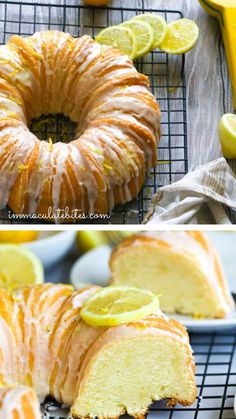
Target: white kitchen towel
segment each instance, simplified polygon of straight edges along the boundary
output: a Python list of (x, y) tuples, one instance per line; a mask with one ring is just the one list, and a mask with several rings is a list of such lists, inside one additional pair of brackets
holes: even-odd
[(194, 171), (187, 174), (179, 181), (161, 188), (157, 192), (152, 199), (149, 211), (144, 221), (145, 224), (231, 224), (225, 210), (225, 206), (236, 210), (236, 177), (223, 157), (199, 167)]

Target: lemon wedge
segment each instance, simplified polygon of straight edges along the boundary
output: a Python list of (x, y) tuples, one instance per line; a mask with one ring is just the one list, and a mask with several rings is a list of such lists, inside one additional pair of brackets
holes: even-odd
[(135, 16), (132, 20), (132, 21), (136, 20), (145, 22), (150, 25), (153, 31), (153, 42), (151, 48), (152, 49), (154, 49), (158, 47), (162, 42), (166, 34), (167, 29), (167, 25), (165, 19), (161, 16), (157, 14), (153, 13), (144, 13), (146, 14), (142, 14)]
[(136, 48), (134, 54), (134, 59), (139, 58), (143, 56), (149, 52), (152, 48), (152, 47), (154, 40), (154, 33), (152, 28), (151, 25), (141, 20), (131, 20), (122, 24), (121, 27), (129, 28), (133, 33), (135, 37), (135, 42)]
[(199, 36), (199, 29), (197, 25), (194, 21), (187, 19), (183, 18), (176, 21), (172, 22), (167, 25), (167, 31), (165, 37), (160, 45), (160, 49), (165, 52), (171, 54), (182, 54), (187, 52), (192, 49), (196, 42)]
[(117, 48), (122, 52), (127, 55), (132, 59), (135, 57), (136, 45), (135, 37), (132, 30), (127, 27), (122, 26), (124, 25), (120, 25), (118, 26), (114, 26), (108, 27), (103, 30), (96, 36), (95, 41), (103, 45), (111, 46)]
[(236, 159), (236, 115), (232, 114), (228, 113), (230, 114), (224, 114), (221, 119), (219, 126), (219, 136), (221, 144), (222, 152), (225, 157), (234, 159), (235, 157)]
[(25, 286), (38, 284), (43, 282), (44, 278), (43, 270), (42, 265), (39, 259), (31, 252), (20, 245), (2, 244), (0, 246), (0, 287), (12, 290)]
[(151, 292), (135, 288), (110, 286), (110, 287), (103, 288), (94, 293), (84, 304), (81, 310), (80, 314), (83, 320), (87, 323), (94, 326), (113, 326), (138, 321), (156, 312), (159, 307), (159, 298)]

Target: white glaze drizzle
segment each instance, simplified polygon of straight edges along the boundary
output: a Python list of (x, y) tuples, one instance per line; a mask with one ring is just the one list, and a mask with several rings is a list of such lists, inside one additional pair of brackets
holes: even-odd
[[(96, 342), (97, 338), (105, 332), (106, 328), (90, 326), (83, 322), (80, 316), (80, 310), (84, 301), (97, 290), (97, 286), (78, 292), (73, 292), (71, 288), (63, 285), (56, 285), (46, 284), (19, 291), (14, 298), (12, 326), (6, 323), (0, 315), (0, 353), (4, 354), (0, 358), (0, 377), (3, 377), (5, 385), (10, 386), (20, 383), (32, 386), (41, 401), (49, 394), (53, 395), (58, 401), (71, 405), (78, 393), (81, 378), (80, 371), (83, 366), (84, 358), (90, 347)], [(123, 328), (133, 334), (138, 333), (165, 333), (182, 342), (188, 344), (188, 338), (179, 329), (174, 333), (153, 327), (147, 321), (147, 328), (136, 328), (135, 326), (112, 328), (114, 333), (117, 329), (117, 338), (122, 337)], [(168, 318), (158, 310), (156, 314), (152, 316), (153, 320), (160, 318), (168, 323)], [(16, 405), (14, 397), (8, 405), (9, 409)], [(16, 389), (16, 401), (19, 394)], [(14, 337), (12, 328), (15, 332)]]
[[(37, 33), (24, 40), (24, 45), (32, 51), (31, 57), (34, 62), (34, 68), (22, 58), (21, 53), (24, 47), (19, 47), (14, 37), (7, 45), (0, 47), (1, 77), (12, 87), (17, 89), (18, 94), (22, 99), (22, 104), (17, 103), (18, 99), (10, 97), (0, 89), (0, 104), (2, 108), (0, 119), (5, 118), (10, 121), (16, 118), (13, 113), (23, 122), (18, 125), (10, 125), (11, 132), (8, 142), (9, 147), (15, 139), (17, 144), (7, 157), (5, 165), (0, 165), (0, 206), (6, 205), (18, 174), (18, 166), (30, 164), (29, 157), (36, 144), (41, 146), (24, 191), (22, 189), (22, 210), (26, 196), (29, 198), (29, 213), (36, 213), (40, 203), (51, 200), (54, 212), (60, 207), (60, 198), (63, 185), (66, 180), (65, 190), (68, 192), (62, 197), (64, 204), (71, 209), (80, 207), (82, 211), (86, 209), (86, 199), (88, 203), (88, 213), (96, 211), (96, 202), (103, 192), (107, 202), (104, 211), (110, 211), (115, 202), (113, 189), (118, 186), (124, 203), (133, 197), (128, 184), (133, 179), (137, 193), (139, 188), (138, 180), (143, 164), (135, 157), (140, 153), (145, 153), (148, 169), (153, 163), (153, 148), (145, 138), (136, 133), (136, 127), (143, 129), (152, 140), (154, 145), (158, 141), (159, 117), (153, 97), (144, 84), (138, 82), (138, 73), (127, 56), (111, 52), (112, 48), (98, 45), (89, 37), (74, 39), (68, 34), (50, 31)], [(29, 132), (25, 125), (27, 119), (37, 116), (42, 112), (63, 113), (77, 123), (77, 139), (69, 144), (55, 143), (51, 149), (46, 142), (41, 142)], [(124, 155), (125, 151), (120, 147), (117, 138), (122, 138), (127, 144), (127, 149), (132, 149), (132, 143), (136, 143), (131, 156)], [(1, 145), (1, 139), (8, 128), (0, 128), (0, 157), (7, 153), (7, 144)], [(99, 122), (108, 116), (118, 120), (117, 126)], [(75, 188), (68, 170), (68, 160), (73, 166), (72, 170), (78, 186)], [(45, 196), (45, 184), (48, 180), (52, 182), (51, 197)], [(104, 170), (103, 164), (105, 157), (112, 162), (114, 170)], [(144, 95), (154, 106), (149, 105), (135, 94)], [(94, 146), (99, 150), (99, 154), (92, 151), (88, 146)], [(6, 166), (12, 166), (11, 176), (7, 173)], [(87, 156), (82, 152), (81, 145), (86, 148)], [(109, 136), (103, 131), (103, 126), (109, 131)], [(125, 129), (126, 121), (132, 124)], [(124, 157), (118, 161), (117, 154)], [(118, 95), (124, 90), (125, 96)], [(89, 154), (97, 164), (93, 164)], [(27, 108), (27, 116), (23, 110)], [(128, 85), (123, 83), (127, 79)], [(105, 91), (101, 90), (105, 85)], [(132, 77), (133, 81), (128, 81)]]
[(0, 407), (0, 417), (6, 419), (13, 419), (13, 412), (19, 416), (19, 419), (27, 419), (25, 412), (23, 410), (23, 406), (22, 401), (23, 397), (26, 397), (28, 402), (32, 409), (34, 414), (34, 419), (41, 419), (40, 409), (36, 397), (29, 388), (23, 386), (19, 386), (14, 388), (10, 388), (6, 390), (4, 389), (0, 389), (0, 400), (2, 403)]

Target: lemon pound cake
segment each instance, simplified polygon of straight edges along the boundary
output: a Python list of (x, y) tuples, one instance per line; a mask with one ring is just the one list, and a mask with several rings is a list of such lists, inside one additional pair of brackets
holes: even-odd
[[(0, 310), (0, 382), (2, 386), (8, 388), (18, 383), (32, 387), (41, 401), (49, 394), (58, 401), (71, 406), (71, 414), (76, 418), (116, 418), (126, 412), (135, 417), (141, 417), (153, 400), (168, 398), (172, 404), (179, 402), (184, 405), (192, 405), (196, 396), (196, 387), (194, 371), (194, 361), (186, 330), (177, 322), (168, 319), (159, 311), (143, 320), (114, 327), (95, 327), (84, 322), (80, 315), (81, 308), (86, 300), (98, 289), (93, 287), (75, 293), (69, 286), (45, 284), (25, 288), (13, 295), (7, 291), (0, 290), (1, 305)], [(13, 396), (11, 404), (15, 404)]]
[(232, 309), (234, 304), (228, 288), (217, 252), (205, 236), (200, 232), (173, 232), (147, 232), (134, 235), (126, 239), (114, 250), (110, 260), (110, 265), (113, 285), (121, 285), (134, 286), (149, 290), (159, 295), (161, 309), (168, 313), (182, 313), (194, 316), (214, 318), (224, 318)]
[(77, 397), (72, 407), (73, 416), (79, 418), (116, 418), (126, 413), (136, 418), (144, 417), (149, 405), (155, 400), (168, 399), (170, 404), (174, 405), (178, 402), (184, 405), (190, 405), (194, 402), (196, 395), (196, 387), (194, 375), (194, 364), (191, 350), (185, 329), (175, 322), (156, 316), (150, 316), (146, 320), (135, 323), (108, 329), (95, 342), (88, 352), (81, 369), (81, 380)]
[(25, 386), (19, 386), (17, 387), (0, 389), (0, 419), (41, 419), (40, 408), (36, 395), (33, 389)]
[[(104, 214), (112, 210), (115, 204), (125, 203), (135, 197), (141, 188), (146, 170), (154, 166), (157, 158), (156, 149), (160, 134), (160, 114), (159, 107), (149, 89), (148, 78), (137, 72), (131, 60), (116, 49), (98, 44), (89, 36), (74, 38), (66, 33), (55, 31), (37, 32), (28, 38), (13, 36), (6, 45), (0, 47), (0, 207), (7, 205), (16, 213), (39, 214), (47, 218), (47, 214), (57, 214), (59, 210), (67, 210), (67, 215), (74, 217), (75, 210), (86, 215), (94, 213)], [(75, 141), (65, 142), (40, 141), (28, 128), (29, 121), (43, 114), (63, 114), (71, 119), (76, 125)]]

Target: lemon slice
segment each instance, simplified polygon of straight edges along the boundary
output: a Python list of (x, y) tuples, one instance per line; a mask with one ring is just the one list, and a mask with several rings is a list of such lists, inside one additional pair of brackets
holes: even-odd
[(84, 304), (80, 312), (81, 316), (86, 323), (96, 326), (115, 326), (121, 324), (138, 321), (156, 312), (159, 307), (159, 300), (157, 296), (150, 292), (135, 288), (110, 286), (110, 287), (103, 288), (94, 293)]
[(10, 230), (12, 231), (0, 231), (0, 243), (21, 243), (34, 241), (37, 237), (38, 233), (37, 231), (30, 231), (32, 230), (24, 231), (16, 231)]
[(32, 253), (20, 245), (2, 244), (0, 247), (0, 287), (13, 290), (24, 286), (37, 284), (43, 282), (44, 278), (42, 265), (39, 259)]
[(136, 16), (131, 20), (133, 21), (134, 20), (143, 21), (147, 23), (152, 27), (153, 33), (153, 43), (151, 47), (153, 49), (157, 48), (162, 42), (166, 34), (167, 29), (167, 25), (165, 19), (161, 16), (157, 14), (151, 13), (144, 13), (146, 14), (141, 14)]
[(236, 115), (232, 114), (226, 114), (222, 116), (219, 126), (219, 136), (223, 155), (228, 158), (236, 158)]
[(135, 39), (136, 47), (134, 55), (134, 59), (139, 58), (143, 56), (151, 50), (153, 43), (154, 39), (154, 35), (152, 27), (147, 23), (143, 21), (139, 20), (135, 21), (136, 20), (131, 20), (122, 24), (121, 27), (129, 28), (134, 33)]
[(103, 30), (96, 36), (95, 41), (103, 45), (108, 45), (117, 48), (122, 52), (127, 55), (132, 59), (133, 59), (135, 55), (136, 47), (135, 37), (132, 30), (126, 27), (120, 25), (118, 26), (112, 26), (107, 28)]
[(163, 41), (160, 45), (160, 49), (167, 53), (172, 54), (182, 54), (187, 52), (192, 49), (196, 42), (198, 38), (199, 34), (199, 29), (197, 25), (194, 21), (187, 19), (179, 19), (179, 20), (172, 22), (167, 25), (167, 31)]

